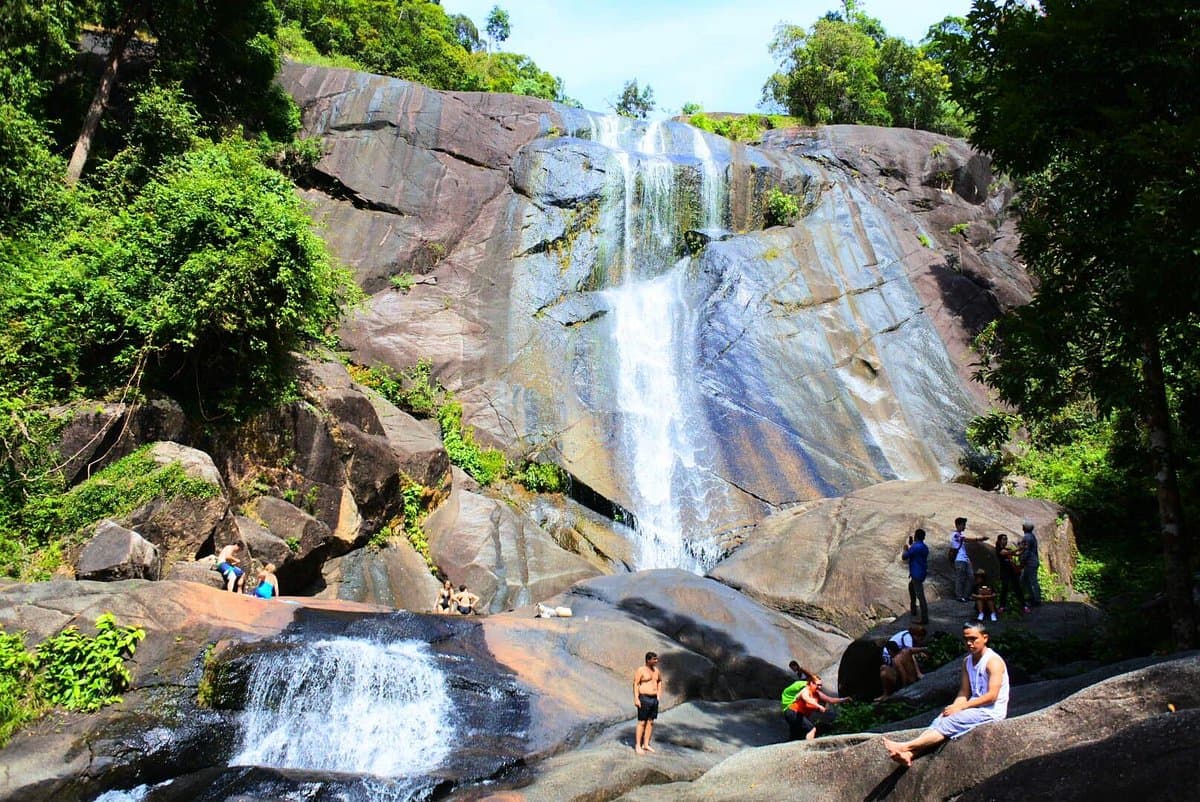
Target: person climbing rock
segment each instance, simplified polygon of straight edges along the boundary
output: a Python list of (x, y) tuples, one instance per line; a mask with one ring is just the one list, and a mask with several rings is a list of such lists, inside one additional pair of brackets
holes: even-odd
[(465, 584), (459, 586), (459, 592), (453, 596), (452, 603), (454, 612), (460, 615), (469, 615), (476, 612), (475, 607), (480, 602), (480, 597), (468, 590)]
[(639, 755), (656, 752), (650, 745), (654, 725), (659, 709), (659, 696), (662, 684), (662, 676), (658, 667), (659, 657), (655, 652), (646, 652), (645, 663), (635, 671), (633, 682), (634, 703), (637, 710), (637, 724), (635, 732), (635, 752)]
[(241, 543), (233, 543), (221, 548), (217, 558), (217, 569), (223, 578), (228, 591), (238, 593), (242, 592), (245, 579), (243, 569), (239, 567), (242, 548)]
[(874, 701), (883, 701), (896, 691), (924, 678), (916, 658), (925, 652), (924, 645), (928, 629), (923, 625), (915, 624), (909, 629), (898, 632), (882, 645), (881, 655), (883, 663), (880, 667), (880, 677), (883, 694)]

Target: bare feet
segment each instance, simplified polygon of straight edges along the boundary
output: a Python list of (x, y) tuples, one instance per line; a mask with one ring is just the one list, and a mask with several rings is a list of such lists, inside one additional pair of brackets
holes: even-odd
[(904, 765), (911, 767), (914, 755), (912, 751), (906, 748), (903, 744), (896, 742), (884, 737), (882, 740), (890, 758), (895, 761)]
[(652, 746), (647, 745), (643, 748), (645, 752), (654, 753), (657, 751), (651, 747)]
[(635, 749), (636, 754), (640, 755), (644, 755), (645, 754), (645, 750), (640, 746), (636, 746)]

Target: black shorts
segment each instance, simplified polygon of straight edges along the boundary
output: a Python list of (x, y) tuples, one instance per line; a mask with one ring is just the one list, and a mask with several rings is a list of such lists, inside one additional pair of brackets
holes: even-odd
[(657, 718), (659, 706), (659, 700), (657, 696), (639, 694), (639, 698), (640, 706), (638, 707), (637, 718), (638, 721), (652, 721)]
[(802, 740), (814, 727), (813, 722), (805, 716), (794, 710), (789, 709), (784, 712), (784, 716), (789, 728), (789, 736), (791, 740)]

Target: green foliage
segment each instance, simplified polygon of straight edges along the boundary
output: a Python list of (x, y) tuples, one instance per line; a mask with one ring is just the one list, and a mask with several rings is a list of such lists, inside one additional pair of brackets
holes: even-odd
[(729, 114), (714, 118), (702, 113), (695, 113), (687, 120), (691, 125), (735, 141), (758, 142), (762, 140), (763, 133), (768, 130), (798, 125), (801, 121), (795, 118), (779, 115), (752, 114), (740, 115)]
[(876, 703), (855, 701), (851, 700), (836, 706), (837, 715), (828, 734), (847, 734), (867, 732), (875, 727), (895, 721), (906, 719), (920, 711), (910, 703), (896, 700), (892, 700)]
[(203, 146), (167, 162), (158, 177), (145, 186), (131, 204), (114, 215), (89, 219), (86, 226), (62, 238), (32, 242), (26, 251), (0, 253), (0, 306), (10, 324), (0, 333), (1, 388), (9, 392), (35, 392), (53, 399), (80, 394), (103, 395), (108, 389), (132, 383), (161, 390), (190, 405), (239, 417), (279, 401), (292, 387), (291, 351), (323, 335), (356, 293), (348, 272), (334, 266), (288, 181), (262, 165), (249, 145), (228, 142)]
[(385, 548), (388, 544), (389, 539), (402, 534), (409, 543), (423, 558), (432, 574), (437, 575), (437, 570), (431, 554), (427, 535), (422, 525), (427, 505), (427, 499), (432, 491), (418, 483), (407, 480), (402, 488), (403, 506), (403, 515), (395, 518), (373, 535), (369, 542), (370, 546), (377, 549)]
[(47, 701), (75, 711), (93, 712), (104, 706), (122, 701), (119, 693), (128, 687), (131, 677), (124, 665), (125, 659), (132, 656), (139, 642), (146, 636), (141, 628), (118, 626), (111, 613), (104, 613), (96, 620), (96, 636), (83, 635), (74, 626), (68, 627), (57, 635), (42, 642), (37, 649), (37, 658), (40, 675), (38, 679), (39, 690)]
[(26, 650), (23, 633), (9, 633), (0, 631), (0, 747), (4, 746), (22, 724), (37, 717), (41, 707), (34, 693), (37, 664), (36, 656)]
[(798, 199), (794, 196), (786, 193), (775, 186), (767, 191), (764, 207), (764, 222), (768, 227), (790, 225), (800, 215), (800, 205)]
[(0, 538), (10, 543), (10, 551), (0, 554), (0, 570), (7, 576), (29, 579), (44, 579), (58, 564), (61, 543), (70, 541), (86, 527), (104, 518), (119, 518), (151, 500), (185, 497), (205, 499), (215, 497), (221, 491), (216, 485), (189, 477), (177, 461), (160, 466), (149, 455), (151, 446), (147, 446), (112, 464), (74, 488), (56, 492), (49, 479), (20, 505), (12, 505), (0, 519)]
[(626, 82), (618, 98), (612, 105), (613, 110), (619, 115), (632, 118), (644, 119), (655, 107), (653, 88), (648, 85), (640, 89), (636, 78)]
[(122, 701), (119, 694), (128, 687), (131, 677), (124, 664), (145, 636), (142, 629), (118, 625), (111, 613), (104, 613), (94, 622), (97, 632), (94, 636), (84, 635), (72, 626), (43, 641), (34, 654), (26, 650), (23, 633), (13, 634), (0, 632), (0, 746), (4, 745), (19, 726), (39, 716), (51, 705), (60, 705), (72, 711), (93, 712), (104, 706)]
[(925, 248), (933, 248), (933, 243), (929, 236), (923, 233), (917, 235), (919, 243)]
[(476, 443), (473, 430), (462, 425), (462, 405), (457, 401), (452, 400), (443, 404), (437, 411), (437, 416), (442, 432), (443, 443), (451, 462), (464, 470), (483, 486), (489, 485), (504, 474), (507, 466), (506, 458), (503, 453), (495, 449), (483, 449)]
[(501, 43), (508, 39), (511, 34), (510, 18), (508, 12), (496, 5), (491, 8), (486, 19), (486, 29), (489, 39), (494, 43)]
[(427, 360), (419, 360), (414, 366), (398, 374), (387, 366), (365, 367), (351, 364), (348, 369), (355, 381), (375, 390), (391, 403), (415, 415), (422, 417), (432, 416), (449, 395), (432, 376), (432, 364)]
[(685, 102), (681, 108), (681, 115), (686, 116), (694, 115), (702, 111), (702, 107), (699, 103), (688, 101), (690, 102)]
[(956, 236), (961, 235), (965, 235), (969, 228), (970, 223), (962, 222), (952, 226), (948, 229), (948, 233)]
[(542, 463), (527, 461), (519, 472), (513, 474), (512, 479), (519, 483), (532, 492), (556, 493), (565, 491), (569, 484), (569, 477), (560, 467), (552, 463)]
[(300, 542), (298, 538), (293, 536), (286, 539), (285, 542), (286, 547), (293, 553), (299, 553), (300, 549)]
[(855, 9), (844, 14), (830, 13), (807, 28), (781, 23), (769, 48), (781, 68), (763, 86), (763, 104), (783, 107), (809, 124), (849, 123), (908, 126), (960, 136), (966, 131), (961, 110), (949, 99), (950, 81), (940, 63), (926, 55), (923, 49), (887, 35), (880, 22)]

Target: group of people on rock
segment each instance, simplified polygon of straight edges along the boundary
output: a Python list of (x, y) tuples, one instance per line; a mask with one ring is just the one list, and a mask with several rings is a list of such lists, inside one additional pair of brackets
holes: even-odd
[(480, 597), (468, 590), (465, 584), (460, 584), (457, 591), (450, 580), (444, 580), (436, 601), (434, 611), (439, 614), (468, 615), (478, 612), (476, 608), (480, 601)]
[[(1006, 611), (1011, 598), (1024, 614), (1041, 604), (1041, 593), (1038, 579), (1039, 549), (1033, 522), (1026, 519), (1022, 525), (1022, 536), (1017, 546), (1010, 546), (1007, 533), (999, 533), (994, 546), (999, 570), (1000, 591), (998, 596), (989, 583), (986, 571), (982, 568), (974, 569), (967, 548), (967, 543), (988, 541), (988, 535), (966, 535), (967, 518), (955, 518), (954, 530), (951, 534), (948, 555), (954, 566), (954, 589), (956, 601), (974, 604), (977, 620), (998, 620), (998, 614)], [(908, 585), (911, 617), (918, 624), (928, 624), (928, 608), (924, 587), (928, 572), (929, 548), (925, 543), (926, 531), (918, 527), (907, 539), (900, 558), (908, 564), (910, 580)]]
[[(242, 544), (235, 542), (225, 546), (218, 552), (216, 568), (221, 576), (227, 591), (244, 594), (246, 574), (241, 565)], [(257, 576), (257, 583), (251, 595), (264, 599), (279, 597), (279, 587), (275, 564), (267, 563), (262, 567)]]

